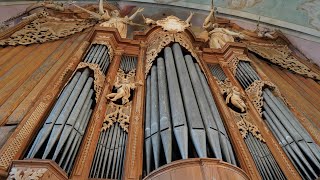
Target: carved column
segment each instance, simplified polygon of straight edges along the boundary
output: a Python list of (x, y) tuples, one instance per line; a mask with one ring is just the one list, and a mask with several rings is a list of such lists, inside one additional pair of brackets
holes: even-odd
[(104, 88), (99, 98), (91, 119), (88, 125), (80, 151), (72, 174), (72, 178), (77, 179), (84, 179), (82, 180), (88, 179), (93, 159), (99, 136), (100, 130), (102, 126), (106, 111), (107, 101), (106, 95), (110, 93), (112, 89), (116, 75), (120, 65), (121, 57), (124, 51), (124, 50), (120, 49), (114, 50), (114, 57), (108, 69), (108, 74), (107, 72)]
[[(127, 180), (128, 179), (134, 179), (134, 180), (142, 178), (143, 158), (144, 129), (144, 120), (145, 90), (145, 86), (139, 86), (136, 88), (133, 100), (133, 104), (130, 119), (130, 123), (128, 137), (128, 143), (127, 141), (124, 169), (124, 174), (123, 179)], [(137, 64), (136, 73), (136, 82), (140, 81), (145, 85), (145, 78), (144, 74), (145, 70), (145, 63), (144, 59), (146, 50), (146, 46), (145, 42), (140, 42), (140, 50)]]
[[(38, 129), (43, 123), (43, 119), (47, 114), (50, 110), (55, 101), (55, 98), (59, 93), (63, 87), (63, 86), (68, 80), (72, 73), (76, 68), (81, 59), (89, 45), (90, 42), (84, 41), (79, 47), (73, 56), (65, 63), (64, 68), (59, 71), (58, 76), (56, 76), (52, 79), (52, 83), (44, 90), (42, 94), (39, 98), (37, 102), (35, 102), (34, 106), (25, 117), (18, 126), (11, 136), (7, 141), (0, 151), (0, 176), (6, 176), (8, 170), (13, 160), (19, 159), (23, 154), (32, 139), (34, 134), (37, 133)], [(89, 35), (85, 38), (88, 39)]]
[[(261, 178), (253, 160), (247, 147), (241, 136), (238, 132), (238, 128), (233, 116), (231, 115), (230, 111), (223, 98), (220, 94), (220, 91), (219, 86), (217, 82), (213, 77), (208, 67), (205, 63), (204, 61), (200, 61), (200, 62), (204, 68), (205, 73), (207, 78), (208, 78), (208, 83), (210, 87), (218, 107), (221, 113), (220, 113), (223, 118), (226, 129), (228, 131), (229, 135), (231, 141), (238, 160), (239, 160), (240, 166), (248, 175), (251, 179), (261, 179)], [(198, 52), (200, 58), (202, 59), (202, 55), (201, 52)]]
[[(289, 159), (288, 158), (276, 139), (273, 135), (269, 130), (267, 125), (262, 119), (252, 103), (249, 99), (239, 82), (235, 79), (235, 77), (228, 66), (226, 62), (221, 62), (224, 71), (226, 75), (231, 82), (233, 84), (237, 86), (241, 92), (241, 94), (245, 94), (246, 96), (248, 107), (247, 113), (250, 113), (256, 124), (261, 132), (262, 137), (268, 137), (265, 139), (268, 147), (277, 162), (281, 168), (283, 172), (288, 179), (301, 179), (300, 176)], [(230, 57), (228, 58), (234, 58), (234, 56)]]

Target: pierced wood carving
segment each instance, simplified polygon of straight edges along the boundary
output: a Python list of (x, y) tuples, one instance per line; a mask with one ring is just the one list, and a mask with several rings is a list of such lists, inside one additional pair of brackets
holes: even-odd
[(234, 76), (236, 74), (236, 70), (240, 60), (241, 61), (251, 62), (251, 61), (247, 55), (241, 54), (237, 54), (236, 56), (229, 61), (227, 62), (227, 66), (228, 65), (230, 69)]
[(165, 47), (172, 42), (177, 42), (182, 46), (187, 49), (196, 60), (203, 72), (203, 68), (197, 55), (196, 50), (195, 50), (191, 41), (186, 34), (182, 33), (171, 33), (163, 31), (157, 31), (156, 33), (152, 35), (148, 42), (147, 41), (148, 47), (146, 53), (146, 62), (145, 79), (150, 70), (154, 60), (155, 60), (157, 56), (161, 51)]
[(100, 68), (98, 64), (88, 63), (82, 62), (81, 61), (77, 67), (77, 69), (82, 69), (86, 67), (90, 68), (94, 73), (94, 89), (96, 93), (95, 101), (96, 100), (97, 102), (98, 98), (102, 92), (102, 88), (104, 84), (105, 78), (105, 77)]
[(29, 168), (25, 170), (24, 168), (22, 169), (18, 169), (20, 168), (13, 167), (10, 172), (9, 175), (8, 180), (37, 180), (41, 179), (41, 178), (47, 170), (48, 169), (42, 168), (37, 169)]
[(320, 80), (320, 75), (314, 72), (308, 67), (302, 63), (293, 55), (291, 50), (285, 45), (286, 46), (278, 46), (270, 45), (273, 47), (269, 47), (271, 46), (267, 44), (256, 44), (258, 43), (252, 43), (248, 44), (248, 49), (267, 59), (271, 62), (281, 67), (292, 71), (303, 76), (311, 78), (318, 80)]
[[(6, 39), (0, 40), (0, 46), (13, 45), (11, 46), (18, 45), (27, 45), (37, 43), (42, 43), (55, 40), (80, 32), (89, 27), (93, 26), (93, 24), (87, 21), (82, 20), (70, 19), (62, 19), (51, 17), (46, 14), (40, 13), (42, 14), (34, 14), (29, 16), (28, 18), (36, 18), (31, 23), (20, 30), (16, 32)], [(41, 18), (37, 18), (37, 17), (41, 16)]]
[(244, 138), (246, 138), (247, 134), (250, 133), (256, 138), (262, 142), (265, 142), (265, 140), (262, 136), (260, 131), (256, 125), (250, 122), (249, 122), (248, 118), (249, 118), (247, 114), (242, 114), (234, 112), (233, 113), (236, 117), (237, 121), (237, 125), (241, 135)]
[(109, 38), (103, 39), (103, 37), (100, 36), (100, 38), (102, 38), (102, 40), (96, 40), (91, 43), (94, 44), (99, 44), (107, 46), (108, 50), (108, 51), (110, 62), (112, 62), (114, 54), (114, 51), (112, 46), (108, 40), (107, 39)]
[(283, 99), (283, 100), (286, 104), (286, 101), (282, 96), (276, 85), (271, 82), (267, 81), (256, 80), (245, 90), (250, 99), (254, 106), (257, 110), (260, 116), (262, 117), (262, 113), (263, 101), (262, 92), (265, 87), (271, 88), (269, 89), (272, 90), (275, 95)]

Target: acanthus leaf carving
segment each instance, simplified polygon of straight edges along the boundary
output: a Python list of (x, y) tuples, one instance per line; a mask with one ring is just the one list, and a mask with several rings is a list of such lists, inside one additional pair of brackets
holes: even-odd
[(266, 87), (270, 88), (270, 90), (272, 90), (275, 95), (283, 99), (283, 100), (286, 104), (286, 101), (282, 96), (276, 85), (271, 82), (267, 81), (256, 80), (245, 90), (249, 98), (252, 102), (254, 106), (257, 110), (260, 116), (262, 117), (263, 98), (262, 96), (263, 90)]
[(291, 50), (286, 45), (278, 46), (274, 46), (273, 44), (271, 48), (270, 45), (265, 44), (261, 44), (251, 43), (247, 45), (249, 50), (254, 52), (273, 63), (281, 67), (292, 71), (303, 76), (311, 78), (318, 80), (320, 80), (320, 75), (314, 72), (308, 67), (304, 64), (299, 61), (293, 54)]
[(246, 114), (242, 114), (235, 112), (233, 112), (237, 120), (236, 124), (237, 124), (239, 130), (242, 137), (245, 138), (246, 138), (247, 134), (250, 133), (256, 138), (262, 142), (265, 142), (265, 139), (263, 138), (259, 129), (256, 125), (251, 122), (249, 116)]
[(27, 45), (37, 43), (42, 43), (46, 42), (60, 39), (84, 30), (85, 29), (94, 25), (88, 21), (81, 20), (77, 19), (61, 19), (49, 16), (44, 12), (33, 14), (26, 18), (36, 19), (20, 30), (15, 32), (8, 38), (0, 40), (0, 46), (4, 46), (9, 45), (13, 46), (18, 45)]
[(97, 102), (98, 98), (102, 92), (103, 85), (105, 80), (105, 77), (100, 68), (98, 64), (89, 63), (81, 62), (80, 62), (77, 67), (77, 69), (81, 69), (87, 67), (92, 70), (93, 70), (94, 74), (94, 89), (96, 93), (96, 97), (95, 98)]
[(236, 73), (237, 67), (240, 61), (252, 62), (251, 61), (247, 56), (248, 55), (241, 54), (237, 54), (236, 56), (229, 61), (227, 63), (230, 69), (234, 76)]

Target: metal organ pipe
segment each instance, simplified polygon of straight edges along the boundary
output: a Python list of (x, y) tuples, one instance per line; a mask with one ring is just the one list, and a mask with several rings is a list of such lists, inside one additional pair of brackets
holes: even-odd
[[(57, 162), (61, 168), (65, 170), (69, 174), (71, 171), (78, 151), (80, 147), (81, 143), (92, 113), (94, 104), (95, 104), (93, 82), (94, 80), (89, 68), (84, 68), (77, 71), (65, 87), (54, 106), (41, 129), (38, 133), (31, 147), (28, 151), (26, 158), (34, 158), (51, 159)], [(108, 47), (102, 45), (92, 45), (84, 59), (84, 62), (89, 63), (97, 64), (104, 73), (109, 63)]]
[[(147, 77), (146, 118), (145, 127), (146, 173), (149, 174), (152, 170), (172, 161), (179, 159), (186, 159), (192, 157), (212, 157), (221, 159), (232, 164), (236, 165), (236, 160), (230, 142), (219, 113), (212, 96), (211, 92), (204, 75), (197, 64), (190, 55), (185, 55), (178, 43), (174, 43), (171, 47), (166, 47), (164, 50), (163, 58), (159, 56), (151, 68), (150, 74)], [(159, 148), (164, 150), (160, 152), (160, 157), (166, 157), (166, 162), (160, 161), (156, 158), (150, 159), (150, 149)], [(160, 133), (161, 143), (150, 144), (150, 135)], [(149, 131), (150, 125), (153, 121), (158, 121), (160, 124), (159, 132)], [(155, 80), (158, 85), (158, 99), (152, 97), (153, 85)], [(149, 115), (156, 111), (160, 117)], [(159, 111), (151, 110), (158, 104)], [(188, 145), (188, 137), (192, 139), (189, 147)], [(157, 75), (157, 79), (153, 76)], [(170, 129), (172, 124), (172, 130)], [(190, 154), (187, 152), (193, 152)]]

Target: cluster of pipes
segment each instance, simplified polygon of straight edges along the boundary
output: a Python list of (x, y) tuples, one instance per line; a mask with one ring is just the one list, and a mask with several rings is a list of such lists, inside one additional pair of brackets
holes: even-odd
[[(30, 158), (51, 159), (58, 163), (61, 168), (65, 170), (69, 174), (71, 171), (78, 151), (91, 116), (95, 103), (94, 97), (95, 95), (93, 85), (94, 80), (92, 71), (88, 68), (87, 68), (77, 70), (77, 71), (65, 87), (58, 98), (54, 106), (36, 137), (27, 153), (26, 158)], [(109, 63), (108, 47), (102, 45), (93, 45), (84, 59), (84, 62), (98, 64), (101, 70), (105, 73)]]
[[(266, 123), (282, 147), (282, 148), (298, 171), (303, 179), (311, 180), (319, 178), (320, 166), (320, 148), (313, 140), (309, 134), (287, 106), (280, 97), (276, 97), (270, 90), (268, 87), (263, 90), (263, 109), (262, 113)], [(236, 71), (236, 76), (243, 88), (247, 88), (255, 81), (260, 79), (259, 75), (255, 71), (248, 62), (240, 61)], [(269, 162), (260, 158), (260, 163), (259, 159), (255, 160), (260, 173), (264, 179), (283, 179), (282, 175), (278, 176), (280, 169), (274, 165), (274, 163)], [(262, 150), (269, 152), (264, 144), (265, 148), (260, 150), (260, 154), (263, 154)], [(259, 152), (251, 146), (251, 150), (256, 152), (258, 154)], [(250, 150), (249, 144), (248, 146)]]
[[(109, 128), (100, 132), (98, 143), (95, 153), (93, 163), (91, 167), (89, 178), (115, 179), (121, 179), (123, 171), (123, 164), (125, 157), (125, 153), (127, 138), (128, 134), (120, 126), (118, 122), (114, 122), (114, 124)], [(127, 73), (135, 69), (137, 60), (137, 58), (132, 56), (121, 56), (120, 69)]]
[(236, 165), (236, 159), (227, 133), (224, 126), (206, 79), (199, 66), (188, 53), (183, 53), (179, 43), (175, 43), (170, 47), (166, 47), (163, 52), (163, 57), (158, 56), (151, 69), (151, 73), (147, 76), (146, 99), (145, 141), (145, 170), (147, 174), (165, 164), (169, 163), (174, 160), (196, 157), (204, 158), (207, 157), (217, 158)]

